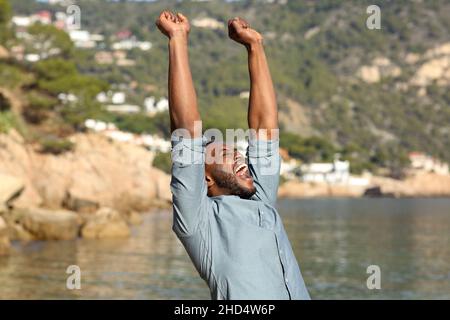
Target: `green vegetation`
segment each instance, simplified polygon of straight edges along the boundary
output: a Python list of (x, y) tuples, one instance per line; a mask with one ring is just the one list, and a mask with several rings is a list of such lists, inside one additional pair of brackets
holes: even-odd
[(150, 117), (144, 114), (104, 114), (98, 119), (115, 123), (118, 129), (134, 133), (139, 134), (145, 133), (152, 134), (156, 133), (162, 136), (169, 137), (170, 135), (170, 121), (168, 113), (164, 112), (155, 115), (154, 117)]
[(73, 150), (75, 146), (71, 141), (54, 137), (47, 137), (45, 138), (44, 138), (40, 141), (41, 145), (41, 152), (44, 153), (50, 153), (55, 155), (59, 155), (66, 152), (71, 151)]
[[(0, 64), (0, 86), (31, 88), (27, 113), (43, 114), (42, 123), (50, 121), (81, 130), (83, 120), (89, 117), (115, 122), (120, 129), (137, 133), (148, 132), (169, 136), (169, 120), (166, 113), (150, 118), (144, 114), (130, 115), (113, 115), (104, 111), (94, 99), (96, 93), (108, 87), (136, 82), (137, 86), (127, 91), (130, 101), (140, 104), (146, 96), (167, 96), (167, 41), (153, 25), (158, 13), (165, 8), (183, 12), (191, 19), (208, 16), (225, 23), (229, 17), (240, 15), (246, 17), (254, 27), (263, 33), (281, 112), (295, 114), (299, 110), (290, 110), (285, 101), (292, 100), (302, 105), (308, 128), (296, 121), (284, 120), (281, 124), (282, 129), (281, 144), (295, 157), (304, 161), (331, 161), (336, 153), (351, 161), (352, 172), (382, 168), (390, 169), (394, 174), (407, 162), (406, 154), (417, 149), (450, 162), (449, 140), (450, 100), (449, 88), (432, 85), (426, 88), (427, 96), (417, 96), (417, 88), (409, 87), (402, 91), (397, 87), (408, 82), (419, 66), (406, 63), (405, 56), (409, 53), (423, 54), (426, 50), (447, 42), (450, 25), (448, 1), (383, 1), (354, 0), (288, 1), (286, 5), (249, 0), (227, 3), (220, 1), (199, 2), (183, 1), (158, 1), (153, 3), (119, 2), (81, 0), (76, 3), (83, 8), (83, 28), (105, 35), (107, 40), (102, 50), (108, 50), (111, 36), (121, 30), (130, 30), (141, 40), (151, 41), (154, 47), (148, 52), (133, 50), (127, 52), (127, 58), (136, 61), (136, 66), (97, 65), (94, 58), (97, 50), (76, 50), (64, 33), (49, 26), (34, 26), (30, 31), (37, 37), (48, 40), (60, 49), (58, 54), (34, 65), (31, 73), (19, 66)], [(247, 100), (239, 97), (240, 92), (249, 90), (249, 83), (245, 49), (227, 40), (226, 29), (210, 30), (193, 26), (190, 38), (191, 65), (205, 128), (246, 128)], [(364, 83), (355, 75), (361, 66), (370, 64), (376, 57), (386, 57), (403, 70), (399, 78), (387, 77), (375, 84)], [(30, 14), (40, 9), (57, 10), (61, 8), (24, 0), (16, 0), (10, 3), (17, 14)], [(365, 25), (367, 16), (366, 9), (369, 4), (378, 4), (382, 10), (382, 30), (368, 30)], [(55, 100), (59, 92), (76, 94), (78, 102), (63, 104)], [(1, 0), (0, 7), (8, 2)]]
[(41, 60), (35, 64), (34, 69), (39, 76), (37, 84), (39, 88), (46, 91), (54, 96), (60, 93), (72, 93), (93, 100), (98, 93), (108, 88), (108, 85), (104, 82), (95, 77), (82, 75), (78, 72), (74, 62), (60, 58), (50, 58), (52, 59)]
[(15, 123), (15, 119), (13, 114), (9, 111), (0, 111), (0, 133), (7, 133), (10, 129), (14, 127)]
[(172, 168), (171, 157), (170, 153), (157, 152), (156, 154), (152, 164), (154, 167), (159, 169), (167, 173), (170, 173)]
[(295, 134), (289, 133), (281, 133), (280, 140), (280, 146), (287, 149), (289, 153), (292, 157), (300, 159), (305, 162), (322, 161), (333, 161), (335, 154), (339, 151), (329, 141), (320, 137), (315, 137), (303, 138)]
[(0, 43), (2, 43), (12, 36), (8, 26), (8, 23), (11, 17), (12, 12), (11, 11), (11, 7), (8, 0), (0, 0)]
[(32, 52), (34, 51), (42, 56), (44, 54), (48, 55), (52, 55), (52, 49), (57, 49), (58, 55), (66, 59), (71, 58), (73, 54), (74, 48), (73, 44), (69, 36), (66, 32), (62, 31), (51, 25), (36, 24), (28, 28), (28, 32), (33, 38), (33, 43), (40, 43), (46, 45), (38, 46), (33, 46), (28, 48)]

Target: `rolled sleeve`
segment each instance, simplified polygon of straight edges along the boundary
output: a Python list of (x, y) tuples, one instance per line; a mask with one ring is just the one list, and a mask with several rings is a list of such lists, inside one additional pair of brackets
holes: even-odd
[(272, 205), (276, 204), (279, 180), (280, 165), (279, 144), (279, 140), (263, 140), (255, 138), (250, 138), (248, 142), (249, 144), (247, 151), (247, 155), (249, 164), (249, 168), (255, 183), (256, 191), (257, 189), (255, 196), (259, 199)]
[(202, 220), (206, 217), (208, 199), (204, 168), (205, 151), (205, 141), (203, 137), (195, 138), (191, 139), (178, 136), (172, 136), (172, 171), (171, 188), (173, 203), (173, 211), (174, 215), (173, 226), (174, 231), (180, 236), (185, 236), (194, 233)]
[(178, 136), (174, 135), (171, 140), (172, 146), (172, 160), (173, 164), (180, 165), (204, 164), (204, 157), (205, 141), (204, 137), (193, 138), (186, 138), (182, 136)]

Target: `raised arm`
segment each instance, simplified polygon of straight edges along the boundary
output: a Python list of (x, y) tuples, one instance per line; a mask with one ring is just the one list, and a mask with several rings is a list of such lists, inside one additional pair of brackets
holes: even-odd
[(254, 181), (256, 192), (255, 196), (264, 202), (275, 205), (279, 181), (280, 159), (279, 152), (278, 121), (276, 99), (271, 77), (263, 46), (263, 40), (261, 35), (250, 27), (248, 23), (241, 18), (234, 18), (229, 21), (229, 34), (230, 38), (246, 47), (248, 52), (248, 62), (251, 84), (248, 117), (249, 128), (256, 131), (257, 137), (251, 135), (249, 141), (249, 145), (247, 153), (249, 169)]
[(188, 19), (183, 15), (179, 13), (176, 15), (168, 11), (163, 11), (160, 15), (156, 23), (161, 32), (169, 38), (169, 108), (172, 131), (182, 128), (187, 129), (193, 138), (201, 136), (201, 132), (194, 132), (194, 121), (200, 121), (200, 117), (197, 106), (197, 99), (192, 78), (189, 64), (188, 49), (188, 37), (190, 29), (190, 25)]
[[(242, 44), (247, 48), (248, 54), (248, 64), (251, 84), (248, 117), (249, 128), (256, 130), (259, 134), (259, 138), (264, 139), (272, 139), (275, 132), (272, 132), (272, 129), (278, 129), (278, 120), (276, 98), (271, 76), (264, 50), (262, 37), (258, 32), (251, 28), (247, 22), (241, 18), (235, 18), (228, 21), (230, 39)], [(263, 134), (264, 130), (260, 131), (262, 129), (266, 129), (267, 133), (267, 137)]]
[[(156, 23), (158, 27), (169, 39), (169, 107), (172, 135), (172, 172), (171, 187), (174, 217), (173, 222), (173, 230), (180, 236), (192, 235), (198, 231), (207, 217), (208, 207), (207, 189), (205, 180), (204, 157), (204, 149), (201, 128), (195, 129), (195, 122), (200, 120), (197, 105), (197, 100), (189, 65), (188, 56), (188, 36), (190, 28), (188, 19), (181, 14), (176, 15), (164, 10)], [(186, 137), (186, 132), (177, 129), (185, 129), (189, 131), (189, 137)]]

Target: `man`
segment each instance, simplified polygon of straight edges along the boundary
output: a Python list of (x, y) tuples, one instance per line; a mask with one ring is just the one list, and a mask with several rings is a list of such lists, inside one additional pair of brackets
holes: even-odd
[(210, 287), (212, 299), (309, 299), (309, 295), (279, 215), (274, 207), (276, 202), (280, 164), (276, 98), (263, 47), (262, 36), (250, 27), (246, 21), (240, 18), (231, 19), (228, 24), (230, 38), (247, 48), (251, 85), (248, 118), (249, 127), (255, 133), (250, 136), (247, 153), (248, 161), (231, 146), (218, 142), (207, 144), (200, 130), (196, 130), (195, 124), (200, 121), (196, 96), (188, 60), (188, 35), (191, 27), (185, 15), (163, 11), (156, 23), (161, 32), (169, 38), (169, 97), (172, 138), (172, 173), (171, 190), (173, 195), (174, 231), (184, 246), (199, 273)]

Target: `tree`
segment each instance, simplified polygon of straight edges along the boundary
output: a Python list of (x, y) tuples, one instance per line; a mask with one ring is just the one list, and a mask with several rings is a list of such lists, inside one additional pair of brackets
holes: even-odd
[(72, 57), (73, 53), (74, 47), (73, 43), (67, 33), (51, 25), (34, 24), (34, 25), (28, 28), (28, 32), (33, 36), (32, 46), (42, 58), (46, 58), (52, 56), (60, 56), (66, 59)]
[(10, 4), (8, 0), (0, 0), (0, 43), (4, 43), (10, 36), (10, 32), (8, 24), (11, 18), (11, 8)]

